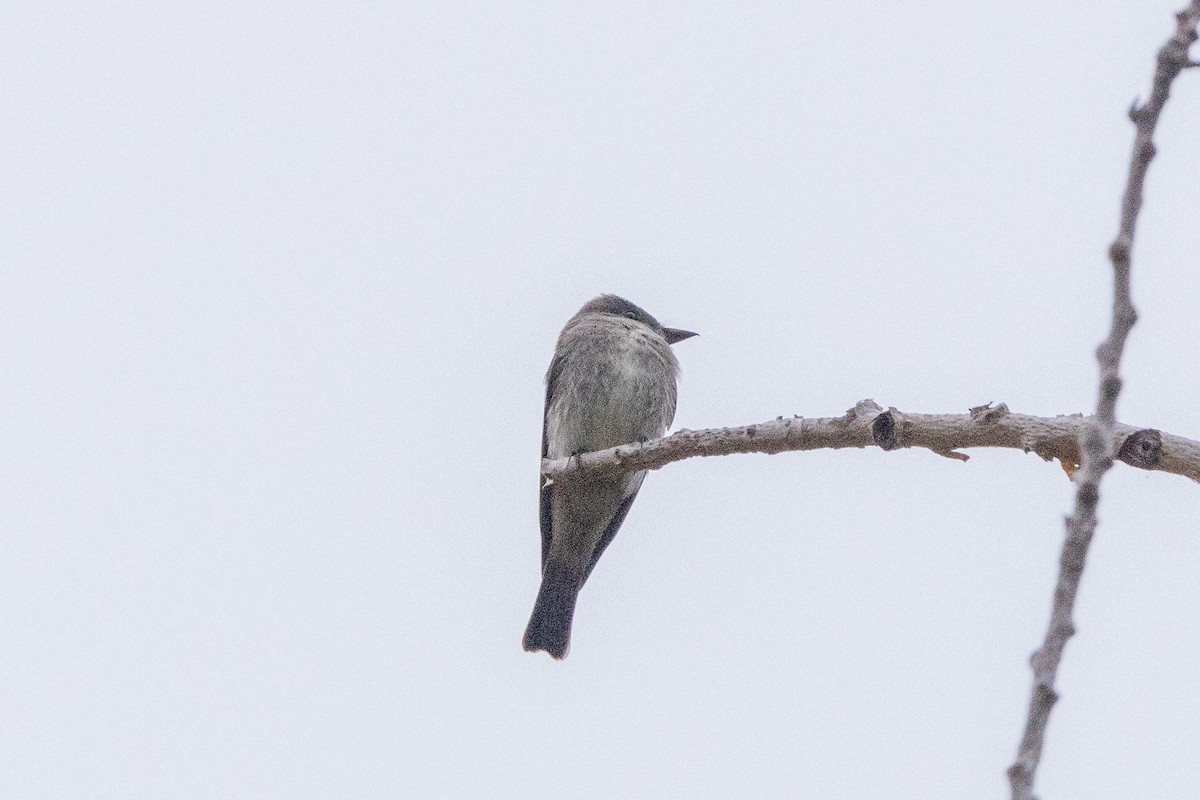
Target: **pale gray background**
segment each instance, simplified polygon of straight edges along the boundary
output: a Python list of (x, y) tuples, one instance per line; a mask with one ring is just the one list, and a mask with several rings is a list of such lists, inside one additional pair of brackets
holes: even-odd
[[(5, 797), (588, 798), (954, 798), (1003, 796), (1029, 693), (1028, 657), (1043, 633), (1071, 487), (1058, 466), (1015, 451), (976, 451), (967, 465), (919, 452), (844, 451), (687, 461), (651, 475), (624, 528), (582, 595), (570, 659), (560, 664), (518, 647), (538, 581), (537, 473), (544, 370), (561, 323), (595, 293), (617, 292), (700, 337), (677, 347), (684, 368), (677, 427), (745, 424), (781, 415), (834, 416), (865, 396), (908, 411), (959, 411), (992, 400), (1035, 415), (1091, 410), (1096, 392), (1093, 348), (1107, 330), (1110, 242), (1133, 133), (1124, 112), (1148, 87), (1153, 59), (1182, 0), (1145, 2), (624, 4), (449, 3), (13, 5), (0, 25), (0, 780)], [(1119, 466), (1108, 479), (1038, 789), (1046, 799), (1189, 797), (1200, 782), (1200, 486)], [(1200, 75), (1185, 74), (1163, 120), (1135, 257), (1135, 300), (1142, 316), (1127, 350), (1121, 420), (1197, 438)]]

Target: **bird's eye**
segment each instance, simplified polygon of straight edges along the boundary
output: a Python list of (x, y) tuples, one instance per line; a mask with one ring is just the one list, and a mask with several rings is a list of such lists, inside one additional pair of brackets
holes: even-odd
[(627, 311), (623, 313), (625, 317), (632, 320), (637, 320), (637, 316), (636, 312), (632, 311)]

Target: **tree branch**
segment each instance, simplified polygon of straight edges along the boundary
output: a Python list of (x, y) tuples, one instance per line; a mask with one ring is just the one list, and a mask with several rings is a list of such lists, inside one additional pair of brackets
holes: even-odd
[(1130, 297), (1130, 270), (1132, 245), (1148, 167), (1156, 152), (1152, 137), (1173, 80), (1190, 64), (1188, 50), (1197, 38), (1197, 25), (1200, 20), (1200, 0), (1193, 0), (1185, 10), (1178, 13), (1175, 33), (1159, 51), (1150, 99), (1140, 107), (1135, 103), (1129, 114), (1136, 130), (1127, 183), (1122, 200), (1119, 230), (1109, 252), (1114, 278), (1113, 312), (1109, 335), (1096, 351), (1101, 375), (1096, 414), (1087, 421), (1074, 510), (1066, 522), (1066, 535), (1060, 558), (1060, 569), (1053, 601), (1050, 623), (1043, 644), (1031, 658), (1034, 680), (1026, 723), (1016, 760), (1008, 772), (1013, 800), (1033, 800), (1032, 786), (1040, 758), (1050, 711), (1058, 697), (1054, 683), (1065, 645), (1074, 632), (1072, 613), (1089, 545), (1097, 525), (1095, 516), (1101, 479), (1113, 463), (1115, 449), (1115, 406), (1121, 387), (1119, 366), (1127, 336), (1137, 319)]
[[(1069, 473), (1075, 472), (1081, 459), (1079, 443), (1089, 420), (1079, 415), (1042, 417), (1011, 413), (1004, 404), (978, 406), (966, 414), (908, 414), (892, 408), (885, 411), (872, 400), (863, 400), (841, 417), (815, 419), (792, 417), (738, 427), (696, 431), (680, 430), (668, 437), (639, 444), (629, 444), (580, 456), (542, 461), (542, 474), (552, 481), (566, 481), (638, 470), (656, 469), (687, 458), (748, 453), (777, 453), (808, 450), (877, 447), (883, 449), (922, 448), (956, 460), (968, 460), (959, 449), (981, 447), (1013, 448), (1035, 453), (1046, 460), (1057, 459)], [(1200, 442), (1126, 425), (1112, 427), (1110, 448), (1123, 462), (1139, 468), (1173, 473), (1200, 482)]]

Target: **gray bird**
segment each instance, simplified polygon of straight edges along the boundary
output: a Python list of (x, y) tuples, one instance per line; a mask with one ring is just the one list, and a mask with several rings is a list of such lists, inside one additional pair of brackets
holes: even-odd
[[(665, 327), (639, 306), (614, 295), (601, 295), (585, 305), (562, 329), (547, 376), (542, 445), (542, 457), (553, 459), (661, 437), (675, 416), (678, 363), (669, 346), (697, 334)], [(566, 657), (577, 594), (622, 523), (646, 475), (641, 471), (624, 475), (543, 485), (540, 498), (542, 582), (522, 644), (526, 651), (546, 650), (555, 660)]]

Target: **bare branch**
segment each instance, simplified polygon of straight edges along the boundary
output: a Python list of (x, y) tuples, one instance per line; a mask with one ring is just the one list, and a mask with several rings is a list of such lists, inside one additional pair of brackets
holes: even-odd
[(1175, 33), (1159, 51), (1150, 99), (1143, 106), (1133, 105), (1129, 114), (1137, 129), (1127, 183), (1122, 200), (1119, 232), (1109, 251), (1114, 277), (1113, 313), (1109, 335), (1096, 351), (1101, 375), (1096, 414), (1087, 421), (1073, 514), (1068, 518), (1050, 621), (1044, 642), (1031, 659), (1034, 677), (1028, 715), (1016, 761), (1008, 771), (1013, 800), (1033, 800), (1032, 787), (1040, 759), (1050, 711), (1058, 697), (1054, 684), (1065, 645), (1074, 632), (1072, 613), (1089, 545), (1096, 527), (1095, 513), (1101, 479), (1113, 463), (1115, 452), (1130, 457), (1152, 457), (1159, 443), (1150, 431), (1141, 432), (1128, 450), (1115, 448), (1115, 406), (1121, 387), (1119, 366), (1127, 336), (1137, 319), (1130, 297), (1130, 263), (1137, 218), (1141, 207), (1146, 173), (1155, 153), (1152, 137), (1173, 81), (1190, 63), (1188, 51), (1197, 38), (1197, 25), (1200, 20), (1200, 0), (1194, 0), (1178, 15)]
[[(952, 459), (968, 460), (960, 449), (982, 447), (1012, 448), (1034, 453), (1046, 460), (1058, 460), (1070, 474), (1077, 470), (1081, 459), (1079, 442), (1087, 426), (1087, 418), (1077, 415), (1046, 418), (1013, 413), (1004, 404), (979, 406), (964, 414), (909, 414), (892, 408), (885, 411), (872, 400), (863, 400), (839, 418), (782, 417), (766, 422), (738, 427), (695, 431), (681, 430), (665, 438), (542, 463), (542, 473), (551, 480), (561, 481), (661, 467), (687, 458), (748, 453), (777, 453), (808, 450), (877, 447), (882, 449), (923, 448)], [(1120, 459), (1131, 466), (1177, 474), (1200, 482), (1200, 442), (1126, 425), (1114, 425), (1110, 450), (1121, 453)]]

